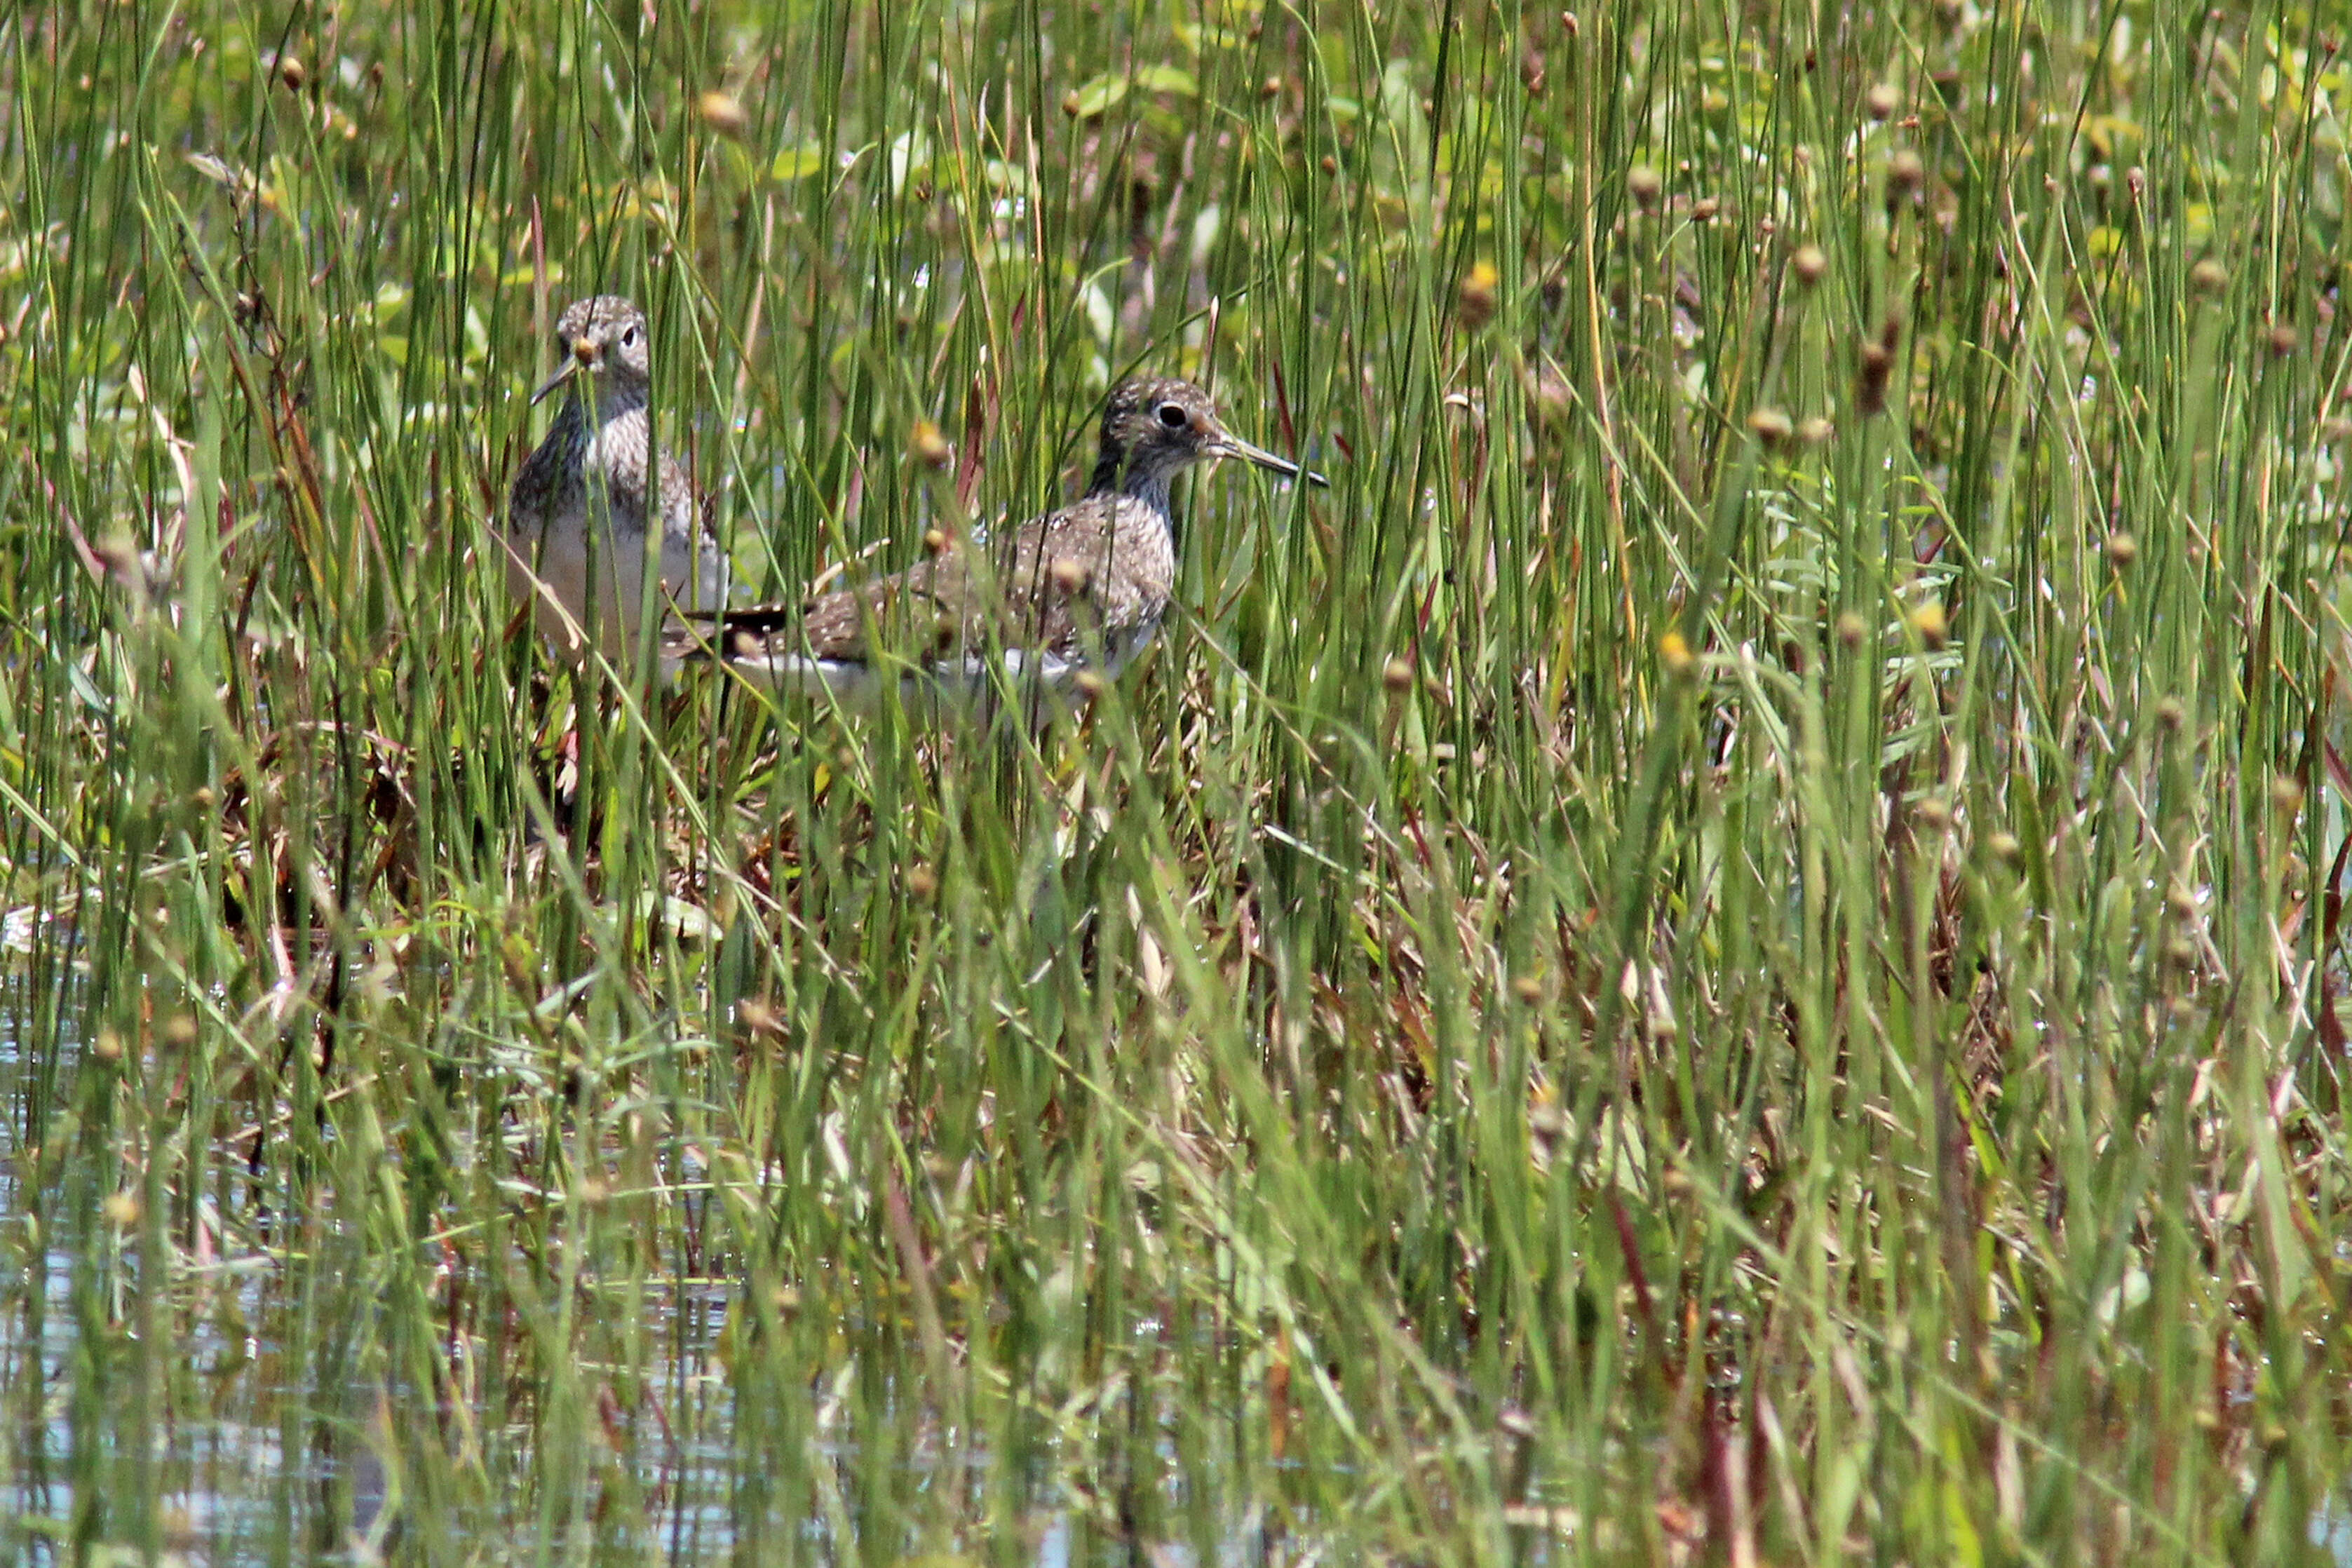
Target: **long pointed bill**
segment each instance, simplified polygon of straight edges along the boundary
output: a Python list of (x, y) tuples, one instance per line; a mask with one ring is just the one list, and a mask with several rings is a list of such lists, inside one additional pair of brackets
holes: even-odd
[(1300, 479), (1318, 487), (1328, 488), (1328, 481), (1318, 472), (1302, 469), (1298, 464), (1252, 444), (1226, 431), (1219, 431), (1209, 449), (1212, 456), (1238, 458), (1288, 478)]
[(577, 371), (581, 368), (581, 361), (575, 357), (567, 356), (564, 363), (539, 386), (530, 398), (530, 405), (535, 406), (554, 392)]

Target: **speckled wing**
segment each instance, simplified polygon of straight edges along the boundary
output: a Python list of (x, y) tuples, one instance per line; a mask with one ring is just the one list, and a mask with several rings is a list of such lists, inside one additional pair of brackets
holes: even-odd
[(1061, 682), (1089, 660), (1097, 637), (1111, 674), (1149, 638), (1167, 601), (1173, 554), (1165, 527), (1149, 509), (1124, 498), (1099, 498), (1035, 521), (1018, 530), (1006, 554), (962, 544), (903, 573), (817, 597), (802, 611), (770, 609), (730, 612), (708, 633), (712, 651), (748, 678), (770, 686), (823, 685), (840, 692), (868, 686), (881, 670), (928, 670), (936, 678), (978, 680), (989, 649), (1003, 649), (1009, 674), (1027, 670)]
[(960, 641), (973, 600), (964, 552), (953, 548), (905, 572), (811, 599), (793, 624), (773, 628), (771, 636), (815, 659), (871, 661), (891, 649), (911, 663), (919, 663)]

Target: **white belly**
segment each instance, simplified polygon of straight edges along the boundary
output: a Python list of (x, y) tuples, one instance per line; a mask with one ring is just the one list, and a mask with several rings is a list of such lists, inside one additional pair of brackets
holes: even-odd
[[(562, 656), (577, 663), (591, 646), (618, 665), (635, 658), (646, 572), (645, 536), (636, 531), (591, 528), (567, 519), (548, 529), (545, 542), (502, 536), (509, 588), (517, 598), (530, 601), (536, 627)], [(663, 613), (671, 600), (686, 609), (716, 610), (725, 605), (730, 576), (726, 555), (697, 531), (695, 536), (665, 540), (657, 564), (656, 610)]]
[[(933, 662), (919, 669), (859, 660), (820, 658), (773, 646), (761, 653), (729, 656), (728, 668), (752, 684), (772, 691), (824, 694), (841, 706), (871, 712), (896, 674), (900, 701), (911, 708), (938, 703), (966, 711), (991, 710), (998, 689), (989, 658), (976, 654)], [(1001, 660), (1004, 688), (1020, 699), (1039, 695), (1065, 711), (1085, 706), (1070, 698), (1076, 677), (1091, 661), (1016, 648), (1004, 650)], [(1154, 619), (1112, 638), (1100, 668), (1106, 679), (1114, 679), (1150, 644), (1158, 629)]]

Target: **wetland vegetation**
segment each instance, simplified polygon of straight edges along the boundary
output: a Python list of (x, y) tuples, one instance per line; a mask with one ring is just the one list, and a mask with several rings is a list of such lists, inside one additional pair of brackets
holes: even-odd
[[(2344, 12), (2028, 0), (1838, 5), (651, 0), (391, 7), (98, 1), (0, 15), (0, 1557), (60, 1563), (2344, 1563), (2352, 1554), (2352, 1344), (2342, 901), (2352, 843), (2347, 734)], [(526, 406), (563, 303), (610, 290), (647, 308), (658, 427), (699, 479), (747, 594), (906, 567), (931, 529), (1041, 511), (1075, 493), (1104, 389), (1137, 367), (1210, 383), (1236, 431), (1329, 476), (1313, 493), (1226, 465), (1181, 486), (1180, 612), (1084, 723), (981, 736), (895, 707), (858, 719), (627, 668), (575, 681), (518, 624), (484, 531), (546, 418)]]

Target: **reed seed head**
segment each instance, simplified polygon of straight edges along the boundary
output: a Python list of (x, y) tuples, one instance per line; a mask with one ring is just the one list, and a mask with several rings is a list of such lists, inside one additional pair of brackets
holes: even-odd
[(1457, 300), (1457, 318), (1465, 328), (1474, 331), (1486, 324), (1494, 316), (1500, 275), (1490, 262), (1481, 260), (1471, 267), (1460, 284)]
[(1886, 200), (1890, 207), (1899, 205), (1916, 195), (1924, 183), (1925, 172), (1923, 161), (1916, 151), (1906, 148), (1896, 152), (1889, 160), (1886, 174)]
[(714, 132), (730, 139), (741, 138), (749, 124), (749, 116), (740, 100), (729, 92), (713, 89), (701, 95), (698, 106), (701, 118)]
[(928, 418), (917, 421), (910, 437), (909, 445), (910, 455), (925, 467), (936, 470), (944, 468), (951, 458), (952, 450), (938, 425)]

